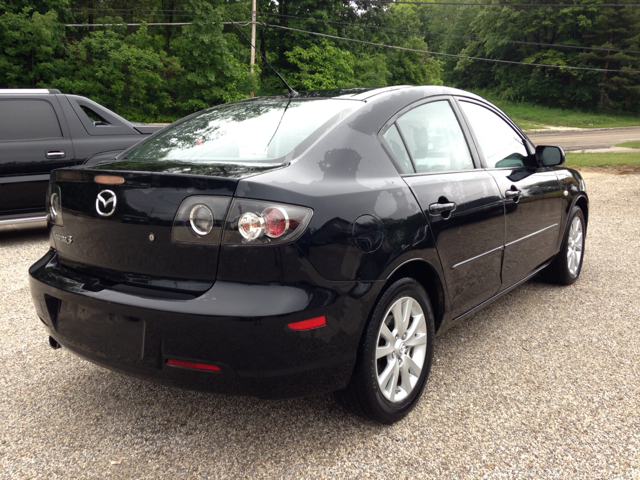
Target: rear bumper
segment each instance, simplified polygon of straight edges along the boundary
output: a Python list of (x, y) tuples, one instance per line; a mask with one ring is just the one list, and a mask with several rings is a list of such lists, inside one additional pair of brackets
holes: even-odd
[[(145, 295), (142, 289), (136, 295), (110, 289), (95, 291), (84, 289), (92, 280), (69, 274), (58, 263), (56, 253), (52, 250), (30, 268), (30, 286), (33, 302), (50, 335), (64, 347), (95, 363), (120, 372), (184, 388), (271, 398), (282, 398), (308, 395), (336, 390), (346, 386), (354, 365), (361, 333), (372, 305), (381, 287), (379, 283), (334, 282), (324, 286), (267, 284), (256, 285), (217, 281), (211, 289), (199, 297), (187, 299), (170, 299)], [(287, 324), (323, 315), (327, 317), (327, 325), (313, 330), (293, 331)], [(169, 359), (211, 364), (219, 366), (220, 372), (202, 371), (166, 365)]]

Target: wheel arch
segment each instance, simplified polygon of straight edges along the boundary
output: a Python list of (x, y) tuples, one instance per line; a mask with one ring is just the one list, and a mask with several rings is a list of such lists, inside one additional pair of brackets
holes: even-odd
[(398, 266), (389, 274), (385, 280), (385, 286), (381, 291), (378, 298), (382, 296), (388, 287), (401, 278), (410, 277), (418, 281), (425, 290), (429, 297), (434, 315), (435, 330), (437, 332), (443, 320), (445, 311), (445, 294), (443, 284), (435, 268), (425, 260), (415, 259), (406, 262)]
[(589, 215), (588, 208), (588, 200), (586, 196), (582, 195), (581, 195), (574, 201), (574, 206), (578, 206), (582, 210), (585, 220), (585, 228), (587, 224), (588, 226), (588, 219)]

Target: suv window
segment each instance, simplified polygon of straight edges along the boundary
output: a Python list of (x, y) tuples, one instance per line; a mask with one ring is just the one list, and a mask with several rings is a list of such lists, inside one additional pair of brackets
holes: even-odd
[(27, 99), (8, 99), (4, 100), (0, 100), (0, 141), (57, 138), (62, 137), (60, 126), (55, 112), (52, 105), (47, 100)]
[(474, 168), (469, 149), (460, 126), (448, 101), (444, 100), (421, 105), (402, 115), (396, 122), (405, 144), (418, 173), (425, 172), (452, 171), (470, 169)]
[(484, 107), (470, 102), (461, 101), (460, 105), (479, 143), (479, 148), (483, 153), (487, 168), (516, 167), (521, 167), (527, 164), (528, 153), (520, 136), (508, 123), (495, 113)]

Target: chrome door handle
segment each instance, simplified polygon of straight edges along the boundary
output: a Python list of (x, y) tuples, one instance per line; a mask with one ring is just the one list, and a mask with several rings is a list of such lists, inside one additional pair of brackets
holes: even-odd
[(449, 203), (436, 203), (429, 205), (429, 213), (432, 215), (440, 215), (446, 212), (453, 212), (457, 207), (456, 203), (451, 202)]
[(65, 151), (47, 151), (45, 154), (46, 158), (52, 159), (65, 158), (66, 154)]
[(514, 189), (516, 190), (512, 189), (511, 190), (507, 190), (505, 193), (506, 199), (515, 199), (520, 196), (522, 192), (520, 190)]

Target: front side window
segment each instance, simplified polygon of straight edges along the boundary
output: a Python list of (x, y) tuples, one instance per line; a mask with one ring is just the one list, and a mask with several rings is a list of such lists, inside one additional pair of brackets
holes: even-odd
[(206, 111), (174, 126), (169, 127), (157, 136), (145, 142), (124, 157), (129, 160), (163, 160), (175, 162), (202, 163), (236, 163), (267, 162), (284, 157), (331, 119), (337, 120), (362, 103), (357, 101), (321, 99), (315, 100), (290, 100), (274, 99), (225, 105)]
[(61, 138), (62, 134), (56, 114), (52, 105), (47, 100), (27, 99), (9, 99), (7, 100), (0, 100), (0, 141), (44, 139), (51, 138)]
[(528, 153), (520, 136), (509, 124), (492, 111), (477, 104), (461, 101), (460, 105), (471, 127), (474, 131), (488, 168), (515, 167), (526, 166)]
[(448, 101), (436, 101), (419, 106), (401, 116), (396, 122), (398, 128), (409, 152), (418, 173), (429, 172), (464, 170), (474, 168), (469, 149), (460, 126)]

